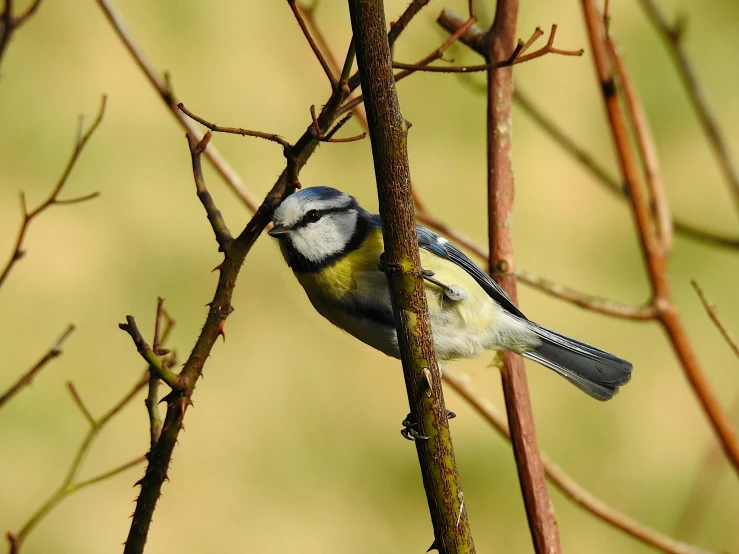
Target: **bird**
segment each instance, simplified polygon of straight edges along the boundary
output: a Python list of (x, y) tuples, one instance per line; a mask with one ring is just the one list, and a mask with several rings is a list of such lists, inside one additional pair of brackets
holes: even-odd
[[(478, 357), (486, 351), (512, 351), (550, 368), (593, 398), (603, 401), (611, 399), (631, 378), (632, 364), (614, 355), (546, 328), (526, 318), (498, 284), (451, 242), (421, 225), (416, 225), (419, 250), (434, 346), (439, 362)], [(389, 287), (382, 260), (384, 249), (380, 216), (362, 209), (353, 196), (326, 185), (302, 188), (284, 199), (274, 212), (272, 220), (275, 226), (267, 233), (278, 240), (283, 257), (319, 314), (364, 343), (394, 358), (400, 358), (396, 328)]]

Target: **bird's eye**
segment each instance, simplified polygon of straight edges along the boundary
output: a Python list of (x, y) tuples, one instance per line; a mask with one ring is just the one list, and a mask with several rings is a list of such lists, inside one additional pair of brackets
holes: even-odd
[(305, 218), (306, 222), (315, 222), (321, 219), (321, 213), (316, 210), (311, 210), (306, 213)]

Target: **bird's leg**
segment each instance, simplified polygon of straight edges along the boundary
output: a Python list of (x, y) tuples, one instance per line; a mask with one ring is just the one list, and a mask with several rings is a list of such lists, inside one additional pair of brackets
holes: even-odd
[(435, 273), (430, 270), (423, 270), (422, 277), (427, 281), (439, 287), (443, 290), (446, 297), (453, 301), (461, 301), (466, 299), (467, 295), (464, 289), (457, 285), (448, 285), (434, 278)]
[[(418, 428), (418, 423), (412, 413), (409, 413), (402, 423), (403, 427), (401, 431), (401, 435), (408, 440), (414, 441), (419, 440), (427, 440), (430, 438), (419, 433)], [(447, 418), (452, 419), (456, 418), (456, 414), (448, 409), (447, 411)]]

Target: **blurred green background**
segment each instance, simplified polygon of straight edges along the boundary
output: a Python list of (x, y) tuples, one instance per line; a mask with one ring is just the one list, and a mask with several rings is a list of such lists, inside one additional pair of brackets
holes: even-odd
[[(80, 205), (54, 208), (33, 225), (26, 244), (28, 252), (0, 292), (0, 327), (3, 355), (0, 390), (4, 390), (49, 347), (69, 321), (79, 326), (60, 357), (0, 413), (0, 531), (16, 530), (61, 481), (87, 426), (63, 385), (72, 379), (95, 415), (101, 414), (131, 386), (144, 368), (128, 336), (116, 327), (128, 313), (136, 316), (145, 335), (150, 338), (157, 295), (178, 321), (171, 342), (185, 359), (204, 320), (220, 256), (194, 189), (185, 135), (140, 73), (93, 0), (47, 1), (13, 40), (0, 70), (0, 249), (10, 251), (19, 222), (18, 191), (34, 206), (52, 189), (72, 149), (79, 113), (94, 117), (102, 93), (109, 94), (107, 115), (68, 182), (65, 198), (101, 190), (99, 199)], [(236, 290), (225, 344), (217, 343), (196, 393), (153, 524), (147, 552), (421, 553), (432, 543), (432, 533), (415, 451), (397, 432), (408, 407), (399, 364), (333, 328), (313, 311), (270, 238), (264, 236), (249, 255)], [(590, 313), (522, 286), (519, 303), (532, 319), (632, 360), (635, 378), (612, 403), (598, 404), (541, 366), (530, 365), (529, 380), (541, 446), (566, 470), (604, 501), (667, 533), (674, 534), (704, 453), (716, 442), (661, 330), (654, 324), (628, 322)], [(325, 80), (285, 2), (128, 1), (117, 4), (126, 22), (157, 68), (170, 71), (175, 92), (190, 109), (214, 122), (278, 133), (294, 141), (309, 123), (309, 108), (329, 98)], [(515, 111), (516, 251), (518, 266), (580, 290), (635, 304), (646, 300), (648, 286), (629, 210), (598, 184), (519, 111)], [(405, 117), (413, 123), (409, 144), (413, 178), (433, 214), (481, 242), (485, 240), (485, 99), (456, 75), (421, 74), (398, 85)], [(664, 48), (634, 1), (611, 2), (612, 23), (653, 125), (672, 208), (683, 219), (726, 234), (739, 235), (736, 211)], [(447, 404), (460, 415), (451, 425), (477, 552), (531, 552), (531, 545), (510, 447), (450, 391)], [(705, 314), (688, 280), (698, 279), (735, 332), (739, 332), (738, 252), (698, 244), (677, 236), (669, 272), (681, 314), (719, 400), (727, 407), (738, 394), (737, 361)], [(116, 553), (127, 534), (141, 466), (72, 497), (42, 522), (26, 543), (25, 552)], [(732, 0), (692, 2), (660, 2), (670, 12), (688, 15), (687, 44), (737, 160), (739, 155), (738, 3)], [(615, 173), (614, 158), (588, 53), (581, 58), (547, 57), (516, 67), (517, 84)], [(369, 209), (377, 208), (369, 143), (323, 145), (300, 176), (305, 185), (327, 184), (351, 192)], [(596, 520), (553, 491), (565, 553), (643, 553), (648, 548)], [(149, 440), (142, 395), (103, 431), (81, 474), (88, 477), (144, 453)], [(720, 551), (739, 552), (739, 491), (734, 472), (721, 460), (719, 491), (705, 511), (694, 541)], [(253, 192), (262, 198), (285, 164), (274, 143), (218, 135), (213, 139)], [(578, 2), (522, 3), (519, 27), (523, 39), (536, 27), (559, 23), (558, 46), (573, 49), (587, 46)], [(414, 62), (438, 46), (446, 37), (433, 22), (443, 6), (465, 12), (466, 1), (431, 2), (397, 44), (396, 60)], [(341, 59), (351, 37), (345, 1), (324, 0), (317, 17)], [(503, 407), (499, 378), (488, 357), (452, 366), (469, 374), (477, 390)], [(241, 229), (250, 214), (208, 167), (205, 178), (232, 230)], [(458, 63), (480, 63), (475, 56), (456, 46), (448, 55)], [(387, 1), (388, 20), (401, 14), (406, 1)], [(487, 1), (479, 10), (489, 20), (495, 4)], [(341, 135), (359, 133), (359, 124), (351, 121)]]

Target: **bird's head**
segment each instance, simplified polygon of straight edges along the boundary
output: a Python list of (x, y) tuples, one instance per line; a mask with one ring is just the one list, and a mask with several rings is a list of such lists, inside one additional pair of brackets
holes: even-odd
[(275, 211), (273, 218), (274, 228), (269, 231), (269, 235), (279, 240), (289, 262), (291, 257), (287, 254), (297, 254), (312, 264), (318, 265), (341, 254), (345, 250), (357, 231), (361, 209), (353, 197), (338, 190), (328, 187), (312, 187), (300, 190), (285, 199)]

